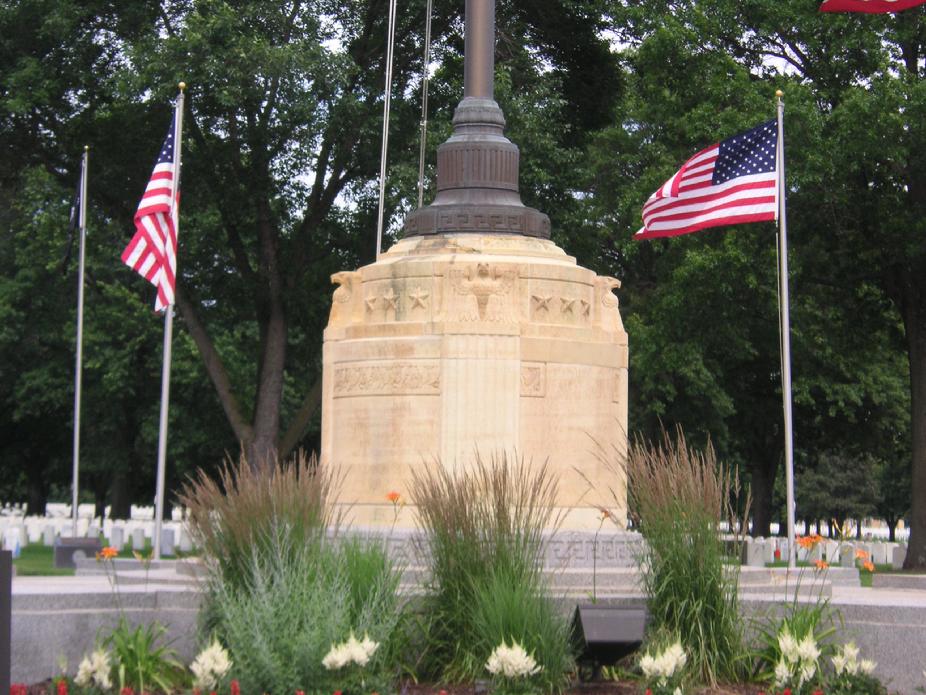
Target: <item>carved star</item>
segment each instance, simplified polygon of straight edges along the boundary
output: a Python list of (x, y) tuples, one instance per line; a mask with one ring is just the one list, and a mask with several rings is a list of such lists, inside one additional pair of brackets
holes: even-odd
[(397, 309), (397, 301), (398, 297), (395, 293), (392, 287), (390, 287), (387, 293), (385, 293), (382, 297), (385, 303), (385, 307), (388, 311), (388, 309)]
[(576, 300), (563, 297), (561, 299), (561, 309), (562, 313), (573, 313), (573, 308)]
[(366, 305), (367, 311), (371, 312), (375, 310), (376, 304), (379, 298), (375, 296), (367, 296), (364, 301)]
[(537, 310), (543, 309), (549, 311), (548, 303), (552, 300), (552, 296), (548, 296), (532, 295), (532, 299), (536, 304)]
[(582, 316), (590, 316), (590, 303), (584, 299), (580, 299), (581, 311)]
[(414, 291), (408, 294), (412, 302), (412, 308), (418, 307), (427, 308), (426, 301), (429, 296), (429, 292), (423, 292), (420, 287), (416, 287)]

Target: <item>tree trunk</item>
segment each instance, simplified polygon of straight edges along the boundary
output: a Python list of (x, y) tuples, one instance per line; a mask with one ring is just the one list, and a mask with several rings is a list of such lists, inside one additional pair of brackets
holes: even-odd
[(896, 538), (896, 531), (897, 519), (892, 517), (887, 519), (886, 520), (889, 534), (888, 539), (889, 542), (895, 542)]
[(260, 287), (256, 300), (260, 335), (260, 350), (257, 388), (253, 421), (253, 437), (245, 444), (251, 470), (268, 472), (277, 458), (281, 406), (288, 330), (283, 301), (283, 292), (279, 253), (279, 241), (268, 201), (262, 198), (258, 202), (259, 267)]
[(112, 519), (129, 519), (131, 511), (131, 496), (129, 486), (130, 471), (126, 470), (117, 470), (113, 476), (111, 491), (111, 508), (110, 515)]
[(753, 519), (752, 537), (767, 537), (771, 535), (770, 528), (772, 517), (772, 499), (775, 477), (778, 465), (778, 459), (776, 458), (755, 459), (751, 471), (751, 484)]
[(903, 569), (926, 569), (926, 276), (920, 273), (907, 273), (905, 285), (906, 295), (903, 307), (904, 323), (907, 337), (911, 387), (912, 479), (909, 544)]
[(105, 482), (101, 482), (93, 486), (94, 498), (94, 503), (95, 507), (94, 512), (94, 517), (98, 518), (102, 521), (105, 520), (106, 494), (107, 492)]
[(42, 478), (42, 472), (38, 466), (29, 466), (28, 485), (27, 510), (29, 515), (35, 515), (44, 516), (46, 512), (47, 498), (47, 486)]

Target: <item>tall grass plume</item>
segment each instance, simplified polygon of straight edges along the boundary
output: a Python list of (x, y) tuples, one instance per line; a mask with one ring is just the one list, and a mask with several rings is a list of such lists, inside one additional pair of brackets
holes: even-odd
[(427, 668), (438, 677), (451, 683), (486, 677), (485, 663), (496, 646), (516, 641), (536, 657), (542, 668), (533, 678), (541, 691), (556, 692), (565, 684), (564, 674), (573, 664), (565, 622), (552, 605), (542, 573), (545, 540), (560, 526), (563, 517), (556, 507), (558, 481), (545, 464), (536, 465), (501, 454), (486, 459), (477, 453), (472, 463), (454, 472), (437, 461), (413, 472), (410, 490), (426, 546), (423, 554), (430, 558), (431, 577), (426, 613), (429, 617)]
[[(703, 682), (736, 681), (748, 672), (747, 650), (738, 606), (738, 569), (743, 538), (738, 535), (748, 517), (750, 496), (741, 490), (737, 473), (719, 462), (710, 443), (703, 452), (689, 446), (680, 427), (673, 436), (664, 431), (661, 441), (652, 442), (638, 438), (630, 444), (626, 458), (606, 461), (612, 469), (627, 476), (629, 510), (645, 542), (638, 561), (651, 618), (650, 630), (655, 639), (679, 639), (690, 656), (688, 667), (694, 678)], [(733, 535), (732, 540), (723, 538), (723, 521)]]

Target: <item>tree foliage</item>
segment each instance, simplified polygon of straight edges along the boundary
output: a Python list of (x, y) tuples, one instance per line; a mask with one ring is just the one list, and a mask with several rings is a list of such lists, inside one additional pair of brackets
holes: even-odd
[[(623, 280), (622, 309), (631, 339), (631, 427), (653, 437), (663, 423), (681, 423), (697, 445), (710, 438), (721, 457), (747, 473), (753, 488), (756, 532), (765, 533), (777, 513), (771, 495), (783, 461), (774, 225), (767, 223), (643, 243), (631, 241), (643, 201), (698, 148), (774, 117), (774, 89), (785, 92), (796, 457), (798, 470), (809, 474), (834, 450), (854, 461), (872, 461), (878, 475), (907, 458), (912, 484), (910, 564), (926, 565), (926, 307), (924, 14), (921, 8), (890, 16), (820, 14), (812, 0), (658, 0), (644, 4), (602, 0), (541, 3), (530, 0), (498, 1), (497, 97), (508, 118), (508, 136), (522, 148), (522, 198), (551, 216), (554, 239), (584, 265)], [(330, 298), (329, 274), (373, 260), (385, 49), (386, 2), (170, 0), (127, 3), (23, 0), (0, 7), (0, 150), (17, 165), (0, 171), (2, 379), (4, 453), (20, 464), (4, 471), (0, 486), (36, 488), (36, 502), (68, 478), (74, 264), (64, 276), (55, 268), (66, 246), (64, 222), (82, 145), (92, 144), (90, 272), (85, 403), (109, 404), (87, 427), (88, 476), (105, 497), (108, 477), (137, 482), (151, 473), (161, 326), (145, 307), (152, 292), (117, 261), (180, 79), (189, 83), (180, 243), (179, 318), (175, 349), (171, 444), (177, 475), (240, 443), (253, 463), (316, 441), (322, 331)], [(387, 243), (415, 199), (424, 2), (399, 11), (387, 190)], [(462, 2), (436, 1), (428, 158), (449, 133), (452, 111), (462, 92)], [(880, 514), (904, 513), (903, 495), (882, 485)]]

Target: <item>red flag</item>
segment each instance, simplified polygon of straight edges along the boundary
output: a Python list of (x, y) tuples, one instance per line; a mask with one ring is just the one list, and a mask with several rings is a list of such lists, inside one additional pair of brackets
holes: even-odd
[(902, 11), (923, 4), (926, 0), (824, 0), (820, 8), (820, 12), (849, 12), (872, 13), (890, 13)]
[(179, 203), (179, 191), (172, 197), (174, 179), (177, 174), (175, 151), (175, 115), (144, 194), (134, 217), (136, 233), (122, 254), (122, 261), (141, 275), (157, 288), (155, 311), (161, 311), (174, 303), (177, 239), (176, 234)]
[(703, 150), (689, 159), (682, 168), (646, 201), (642, 214), (644, 225), (633, 237), (639, 239), (681, 235), (712, 227), (777, 219), (777, 190), (778, 182), (777, 151), (778, 137), (776, 121), (772, 120)]

